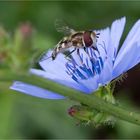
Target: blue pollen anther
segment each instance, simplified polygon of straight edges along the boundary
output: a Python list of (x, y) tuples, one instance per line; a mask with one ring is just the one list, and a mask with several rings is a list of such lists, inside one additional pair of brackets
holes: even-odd
[(86, 76), (84, 76), (77, 68), (75, 71), (81, 79), (87, 79)]
[(73, 74), (71, 78), (78, 83), (78, 80)]
[(66, 73), (71, 76), (72, 79), (78, 83), (81, 82), (78, 80), (86, 80), (93, 77), (98, 74), (98, 76), (101, 72), (103, 68), (104, 64), (102, 57), (101, 57), (99, 53), (99, 56), (96, 55), (94, 51), (90, 48), (88, 49), (89, 53), (88, 51), (88, 56), (86, 57), (82, 56), (85, 54), (80, 53), (82, 54), (78, 55), (81, 63), (80, 65), (78, 64), (77, 63), (73, 57), (65, 64), (66, 68)]
[(101, 68), (103, 68), (104, 64), (102, 59), (103, 58), (99, 57), (100, 65), (101, 63)]
[(84, 71), (87, 75), (88, 78), (91, 77), (95, 76), (94, 75), (90, 68), (87, 68), (84, 64), (84, 67), (80, 66), (80, 69)]

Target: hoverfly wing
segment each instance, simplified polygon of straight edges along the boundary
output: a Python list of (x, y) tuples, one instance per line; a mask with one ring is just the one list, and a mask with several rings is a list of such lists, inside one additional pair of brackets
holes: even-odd
[(63, 20), (57, 19), (55, 22), (55, 27), (57, 31), (63, 33), (65, 35), (69, 35), (75, 33), (75, 30), (70, 28)]

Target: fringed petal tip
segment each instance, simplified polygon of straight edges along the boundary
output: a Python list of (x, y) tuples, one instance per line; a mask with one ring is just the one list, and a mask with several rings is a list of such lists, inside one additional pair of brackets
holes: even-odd
[(140, 20), (138, 20), (134, 25), (127, 36), (121, 48), (118, 53), (114, 64), (113, 77), (114, 78), (118, 76), (127, 71), (136, 65), (140, 62), (140, 38), (139, 40), (140, 32)]
[(114, 55), (115, 52), (115, 57), (119, 46), (119, 44), (122, 34), (123, 33), (126, 21), (126, 17), (122, 17), (121, 19), (118, 19), (113, 22), (111, 26), (111, 44), (110, 44), (112, 49), (113, 47), (114, 49), (113, 48), (114, 52), (114, 53), (112, 51), (112, 55)]
[(15, 81), (10, 88), (10, 89), (24, 93), (29, 95), (41, 98), (50, 99), (65, 99), (63, 98), (65, 97), (60, 95), (47, 90), (33, 85), (24, 83), (25, 82)]

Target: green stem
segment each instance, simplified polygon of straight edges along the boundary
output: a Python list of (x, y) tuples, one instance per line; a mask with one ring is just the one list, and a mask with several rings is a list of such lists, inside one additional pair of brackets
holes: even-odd
[(19, 75), (9, 72), (10, 71), (1, 70), (0, 73), (0, 80), (4, 82), (16, 80), (18, 80), (31, 84), (38, 86), (62, 95), (79, 102), (87, 105), (92, 108), (96, 109), (100, 111), (105, 112), (114, 116), (118, 118), (135, 124), (140, 125), (140, 114), (133, 112), (129, 111), (126, 109), (120, 107), (116, 105), (114, 105), (105, 101), (98, 97), (93, 95), (91, 96), (78, 91), (72, 89), (53, 82), (49, 80), (44, 79), (33, 75)]

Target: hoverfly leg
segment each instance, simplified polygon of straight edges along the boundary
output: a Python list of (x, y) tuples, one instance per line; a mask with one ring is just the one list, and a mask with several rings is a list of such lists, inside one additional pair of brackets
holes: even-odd
[(78, 47), (77, 52), (77, 54), (79, 57), (81, 63), (83, 66), (83, 62), (80, 55), (80, 51)]
[(90, 57), (88, 50), (85, 46), (84, 49), (84, 50), (89, 57)]
[(77, 51), (77, 55), (80, 56), (80, 52), (78, 47)]
[(52, 56), (48, 56), (47, 53), (47, 52), (46, 52), (42, 54), (41, 55), (37, 61), (37, 62), (41, 62), (46, 60), (52, 58)]
[(70, 52), (70, 53), (65, 56), (66, 57), (70, 56), (75, 50), (76, 52), (76, 47), (75, 49)]
[(92, 49), (97, 51), (100, 56), (100, 53), (97, 47), (91, 46)]
[(84, 51), (87, 53), (86, 47), (84, 47)]

